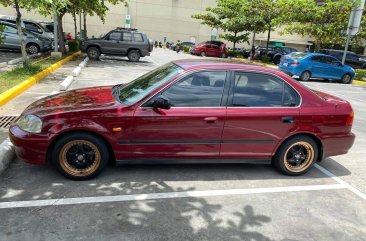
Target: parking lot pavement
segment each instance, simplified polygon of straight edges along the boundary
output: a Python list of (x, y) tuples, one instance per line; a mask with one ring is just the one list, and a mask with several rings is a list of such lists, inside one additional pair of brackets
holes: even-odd
[(4, 50), (0, 50), (0, 63), (5, 62), (7, 62), (14, 59), (19, 58), (21, 57), (21, 53), (20, 52)]
[[(330, 158), (322, 162), (305, 175), (297, 177), (290, 177), (279, 174), (270, 165), (192, 165), (132, 166), (110, 167), (94, 180), (76, 182), (63, 178), (51, 166), (37, 166), (26, 164), (17, 159), (0, 178), (0, 240), (205, 240), (308, 241), (312, 240), (357, 241), (366, 240), (366, 201), (365, 158), (366, 130), (363, 123), (366, 117), (364, 105), (366, 101), (365, 88), (348, 85), (305, 82), (309, 87), (333, 93), (351, 101), (356, 114), (354, 130), (357, 136), (355, 145), (347, 155)], [(198, 58), (165, 50), (156, 48), (151, 56), (143, 59), (142, 63), (130, 63), (122, 59), (108, 58), (90, 62), (73, 84), (72, 88), (126, 83), (138, 76), (160, 65), (177, 58)], [(28, 101), (36, 97), (29, 95)]]

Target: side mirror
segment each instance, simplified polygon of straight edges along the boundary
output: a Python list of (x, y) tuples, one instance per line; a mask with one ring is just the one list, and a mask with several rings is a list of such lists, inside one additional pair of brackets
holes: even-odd
[(158, 109), (158, 108), (167, 110), (171, 108), (171, 103), (168, 98), (167, 98), (163, 96), (160, 96), (158, 97), (154, 100), (152, 106), (154, 107), (152, 108)]

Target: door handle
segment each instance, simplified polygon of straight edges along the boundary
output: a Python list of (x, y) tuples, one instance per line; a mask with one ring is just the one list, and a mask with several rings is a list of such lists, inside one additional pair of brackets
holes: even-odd
[(219, 120), (218, 119), (217, 117), (208, 117), (204, 118), (205, 122), (208, 123), (215, 123)]
[(291, 116), (287, 116), (289, 117), (282, 117), (282, 122), (285, 123), (293, 123), (294, 122), (294, 118)]

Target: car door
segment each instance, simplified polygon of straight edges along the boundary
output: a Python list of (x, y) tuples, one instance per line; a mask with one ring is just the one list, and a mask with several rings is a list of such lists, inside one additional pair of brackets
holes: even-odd
[(3, 32), (4, 39), (3, 40), (3, 44), (1, 45), (3, 48), (14, 49), (20, 49), (19, 38), (16, 28), (9, 26), (5, 25), (4, 24), (5, 28)]
[(214, 54), (213, 45), (211, 44), (205, 44), (205, 52), (206, 56), (210, 57), (214, 56)]
[[(134, 124), (133, 131), (131, 131), (130, 144), (131, 157), (137, 159), (172, 159), (176, 160), (189, 159), (205, 159), (218, 160), (220, 148), (221, 136), (225, 121), (226, 113), (225, 101), (228, 95), (223, 90), (229, 91), (225, 84), (228, 84), (226, 71), (220, 70), (216, 71), (202, 71), (193, 73), (183, 77), (148, 101), (135, 111), (133, 122)], [(156, 109), (152, 107), (153, 100), (161, 95), (170, 100), (172, 107), (168, 110)]]
[(220, 159), (247, 159), (266, 160), (270, 159), (277, 145), (296, 128), (299, 117), (299, 109), (300, 97), (294, 89), (281, 79), (274, 76), (263, 73), (259, 73), (239, 72), (235, 72), (231, 80), (231, 85), (227, 109), (227, 117), (224, 128), (220, 155)]
[(309, 68), (311, 72), (311, 77), (316, 78), (326, 78), (327, 67), (328, 67), (324, 58), (324, 56), (320, 55), (316, 55), (310, 58), (311, 62)]
[(132, 36), (131, 32), (127, 32), (127, 31), (122, 33), (122, 40), (120, 42), (119, 46), (123, 55), (127, 55), (127, 52), (132, 43)]
[(327, 78), (331, 79), (335, 79), (338, 80), (342, 78), (344, 70), (343, 71), (343, 67), (340, 61), (339, 62), (336, 58), (329, 56), (324, 56), (324, 58), (328, 66), (327, 70), (326, 71)]
[(108, 36), (107, 35), (103, 41), (100, 41), (103, 53), (113, 55), (118, 55), (122, 53), (122, 51), (119, 45), (122, 38), (122, 34), (121, 32), (113, 31)]
[(360, 68), (362, 64), (360, 63), (359, 58), (356, 54), (351, 53), (347, 53), (346, 56), (346, 64), (349, 65), (354, 68)]
[(223, 51), (222, 51), (218, 45), (212, 44), (212, 55), (210, 56), (219, 57), (221, 56)]

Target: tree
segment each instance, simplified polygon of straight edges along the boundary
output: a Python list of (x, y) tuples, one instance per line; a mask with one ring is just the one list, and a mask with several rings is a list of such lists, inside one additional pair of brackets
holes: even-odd
[(336, 1), (330, 0), (325, 0), (323, 5), (319, 5), (313, 0), (282, 0), (288, 3), (283, 5), (283, 7), (288, 14), (282, 16), (282, 21), (287, 23), (283, 32), (284, 33), (295, 33), (304, 36), (311, 36), (314, 40), (315, 50), (320, 50), (321, 46), (328, 43), (337, 44), (344, 44), (346, 33), (348, 23), (352, 7), (355, 2), (346, 0), (340, 0)]
[(209, 26), (215, 28), (220, 29), (225, 31), (225, 33), (220, 35), (220, 37), (233, 43), (233, 48), (235, 48), (237, 43), (248, 41), (249, 31), (253, 28), (249, 20), (243, 13), (242, 9), (244, 8), (246, 1), (242, 0), (217, 0), (217, 7), (210, 7), (206, 8), (207, 13), (202, 14), (198, 14), (192, 15), (192, 19), (193, 18), (201, 20), (201, 23)]
[(16, 15), (16, 25), (18, 33), (21, 48), (21, 52), (23, 61), (23, 65), (27, 65), (29, 62), (29, 60), (27, 56), (27, 53), (24, 39), (22, 26), (21, 23), (22, 22), (21, 17), (21, 13), (20, 8), (24, 8), (27, 10), (33, 9), (37, 4), (37, 1), (27, 0), (0, 0), (0, 4), (6, 7), (11, 6), (15, 7)]

